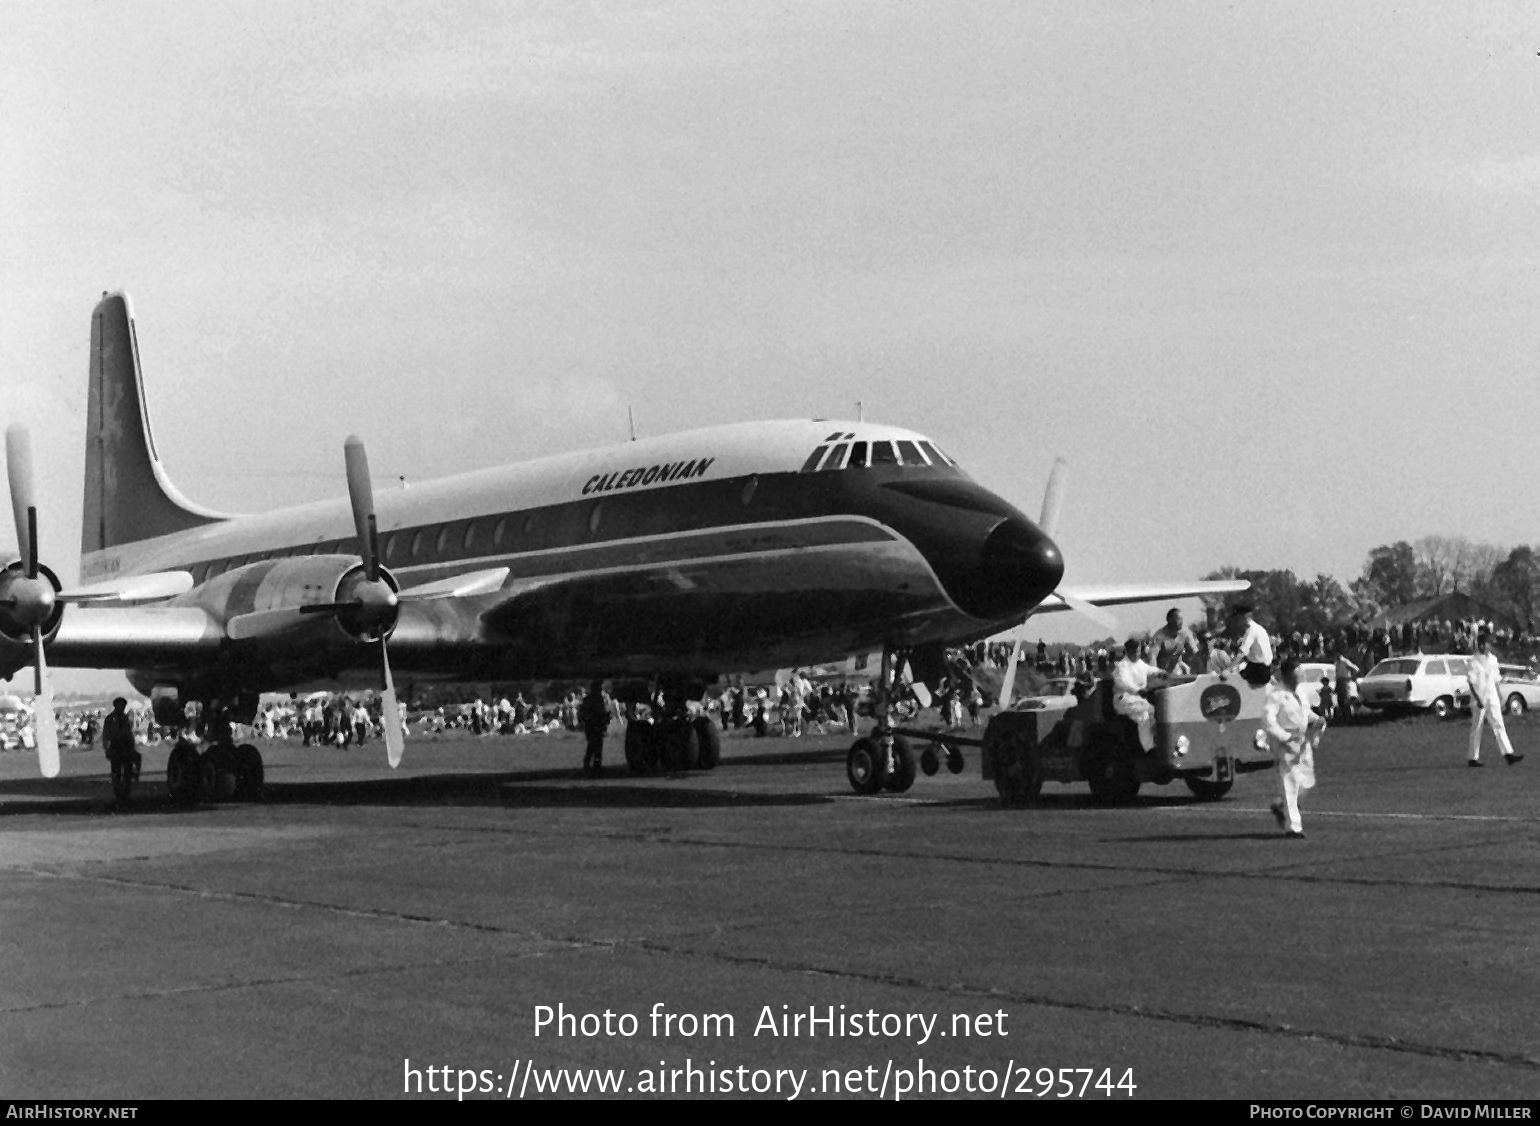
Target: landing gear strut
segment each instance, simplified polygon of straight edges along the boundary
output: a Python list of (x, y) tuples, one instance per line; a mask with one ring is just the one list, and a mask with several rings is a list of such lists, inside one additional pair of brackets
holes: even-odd
[(874, 727), (870, 734), (855, 741), (847, 755), (847, 777), (854, 791), (863, 795), (872, 795), (884, 789), (898, 794), (907, 791), (913, 785), (917, 771), (916, 755), (907, 739), (897, 733), (891, 724), (889, 711), (892, 659), (890, 650), (885, 646), (881, 658), (878, 686), (873, 703)]

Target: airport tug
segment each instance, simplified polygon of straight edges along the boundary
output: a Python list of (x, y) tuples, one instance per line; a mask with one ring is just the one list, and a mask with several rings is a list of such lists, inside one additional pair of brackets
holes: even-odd
[(1097, 801), (1111, 805), (1130, 803), (1145, 782), (1163, 786), (1179, 778), (1198, 799), (1217, 800), (1228, 794), (1237, 775), (1271, 769), (1274, 763), (1262, 725), (1267, 688), (1250, 686), (1238, 676), (1208, 674), (1187, 678), (1149, 693), (1156, 719), (1154, 749), (1145, 752), (1133, 721), (1114, 712), (1111, 680), (1101, 679), (1081, 698), (1032, 698), (991, 717), (982, 738), (940, 732), (898, 729), (895, 736), (925, 740), (931, 745), (920, 755), (919, 764), (926, 774), (935, 774), (943, 755), (954, 774), (962, 769), (960, 746), (980, 746), (983, 778), (993, 781), (1004, 806), (1018, 808), (1034, 804), (1045, 781), (1073, 783), (1085, 780)]

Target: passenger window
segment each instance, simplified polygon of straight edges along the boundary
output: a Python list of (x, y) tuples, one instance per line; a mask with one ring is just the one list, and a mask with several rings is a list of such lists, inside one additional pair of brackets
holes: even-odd
[(410, 548), (410, 555), (412, 559), (417, 559), (421, 557), (423, 542), (423, 530), (418, 530), (413, 535)]
[(382, 551), (383, 557), (386, 562), (395, 562), (397, 558), (397, 553), (400, 545), (399, 538), (396, 534), (392, 533), (385, 538)]
[(467, 524), (464, 533), (462, 543), (463, 551), (470, 552), (475, 544), (477, 536), (477, 524), (473, 521)]
[(508, 528), (508, 521), (506, 517), (502, 517), (497, 522), (494, 528), (493, 539), (493, 546), (499, 548), (503, 546)]
[(898, 460), (892, 442), (872, 442), (871, 447), (871, 466), (897, 464)]
[(450, 537), (450, 525), (444, 525), (437, 537), (436, 544), (436, 552), (440, 558), (445, 556), (447, 547)]
[(1432, 676), (1439, 676), (1448, 675), (1448, 667), (1445, 661), (1429, 661), (1426, 667), (1426, 674)]
[(867, 463), (867, 452), (868, 444), (865, 442), (857, 442), (852, 445), (851, 456), (849, 464), (852, 467), (866, 467)]

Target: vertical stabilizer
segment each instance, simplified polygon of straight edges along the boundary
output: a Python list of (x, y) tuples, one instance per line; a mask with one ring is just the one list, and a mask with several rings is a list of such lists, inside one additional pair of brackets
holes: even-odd
[(185, 500), (166, 478), (155, 449), (144, 398), (133, 318), (126, 293), (113, 293), (104, 296), (93, 313), (88, 393), (82, 543), (83, 555), (181, 531), (225, 519), (219, 514), (198, 507)]

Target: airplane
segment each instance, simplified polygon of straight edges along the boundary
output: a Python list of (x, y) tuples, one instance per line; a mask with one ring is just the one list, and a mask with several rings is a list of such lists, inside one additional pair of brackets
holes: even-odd
[[(1081, 609), (1150, 597), (1147, 589), (1103, 587), (1092, 604), (1059, 587), (1064, 565), (1057, 545), (1036, 523), (973, 480), (928, 438), (909, 430), (863, 422), (808, 420), (748, 422), (677, 433), (456, 475), (374, 495), (363, 443), (351, 436), (343, 446), (347, 497), (248, 515), (221, 514), (191, 503), (170, 483), (153, 442), (130, 300), (105, 292), (92, 317), (79, 589), (66, 590), (39, 555), (29, 434), (19, 425), (7, 429), (7, 470), (20, 557), (0, 572), (0, 676), (33, 666), (38, 692), (38, 759), (46, 777), (59, 770), (48, 666), (124, 669), (164, 723), (178, 722), (191, 702), (228, 705), (231, 720), (249, 723), (259, 693), (324, 685), (380, 686), (389, 763), (397, 766), (404, 751), (393, 672), (455, 681), (651, 678), (681, 705), (655, 729), (629, 724), (626, 758), (646, 773), (665, 763), (710, 766), (716, 755), (690, 736), (684, 692), (736, 669), (808, 665), (880, 649), (885, 684), (892, 654), (981, 637), (1021, 623), (1035, 607)], [(189, 744), (167, 763), (172, 790), (209, 767)], [(1212, 592), (1214, 583), (1161, 586), (1157, 598)], [(262, 772), (248, 759), (222, 770)]]

